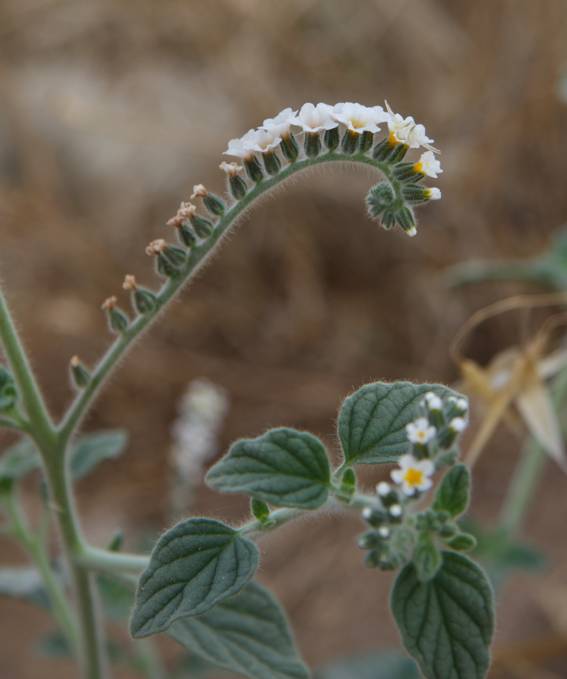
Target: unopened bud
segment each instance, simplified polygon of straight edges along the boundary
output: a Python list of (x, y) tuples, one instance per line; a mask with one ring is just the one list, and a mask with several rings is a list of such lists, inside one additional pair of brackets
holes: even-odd
[(107, 318), (110, 330), (115, 333), (121, 334), (127, 330), (129, 324), (129, 320), (127, 314), (117, 306), (117, 299), (115, 296), (111, 296), (104, 301), (101, 307), (106, 313)]
[(319, 133), (315, 132), (316, 133), (307, 133), (305, 136), (304, 146), (306, 155), (310, 158), (314, 158), (318, 156), (321, 150), (321, 143)]
[(299, 153), (299, 149), (296, 141), (294, 137), (290, 132), (286, 134), (282, 135), (282, 139), (280, 143), (280, 147), (282, 152), (284, 156), (288, 161), (293, 162), (297, 159)]
[(415, 236), (417, 232), (416, 227), (416, 223), (414, 215), (411, 209), (405, 205), (396, 210), (396, 220), (400, 227), (411, 237)]
[(364, 131), (360, 138), (359, 149), (362, 153), (366, 153), (372, 146), (374, 137), (373, 133), (369, 131)]
[(352, 154), (356, 151), (358, 144), (360, 136), (359, 134), (350, 130), (346, 130), (342, 138), (341, 147), (344, 153), (348, 154)]
[(143, 287), (137, 287), (132, 293), (132, 304), (137, 313), (144, 315), (153, 312), (157, 306), (158, 299), (155, 293)]
[(260, 523), (264, 524), (268, 522), (270, 514), (270, 510), (267, 504), (264, 502), (255, 498), (252, 498), (250, 504), (251, 513)]
[(86, 387), (90, 380), (90, 373), (82, 363), (78, 356), (73, 356), (70, 361), (70, 368), (71, 378), (74, 386), (79, 389), (82, 389)]
[(14, 379), (10, 372), (9, 372), (4, 366), (0, 366), (0, 412), (7, 412), (13, 409), (17, 401), (17, 391)]
[[(395, 196), (391, 186), (384, 181), (377, 184), (370, 189), (366, 197), (366, 202), (368, 214), (371, 218), (378, 220), (381, 218), (385, 226), (385, 211), (391, 209), (395, 202)], [(392, 216), (393, 222), (391, 226), (395, 223), (395, 217)]]
[(338, 126), (325, 131), (324, 136), (324, 141), (326, 146), (330, 151), (334, 151), (338, 147), (340, 139), (339, 135), (339, 131)]
[(262, 154), (264, 165), (267, 172), (271, 175), (276, 175), (281, 168), (281, 163), (276, 153), (272, 151), (267, 151)]
[(244, 165), (247, 173), (251, 180), (257, 183), (263, 180), (264, 176), (260, 165), (256, 157), (252, 155), (244, 159)]
[(238, 174), (243, 170), (243, 166), (233, 163), (228, 163), (224, 161), (218, 167), (226, 173), (231, 193), (235, 200), (240, 200), (247, 194), (247, 185), (244, 179)]

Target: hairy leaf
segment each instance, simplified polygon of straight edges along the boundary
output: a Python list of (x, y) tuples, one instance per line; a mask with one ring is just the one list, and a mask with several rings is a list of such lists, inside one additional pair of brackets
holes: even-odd
[(209, 485), (224, 492), (246, 493), (255, 498), (275, 505), (308, 509), (314, 509), (324, 504), (327, 499), (330, 480), (330, 465), (324, 446), (318, 438), (308, 432), (302, 432), (289, 428), (277, 428), (269, 431), (254, 439), (243, 439), (232, 445), (227, 455), (209, 470), (206, 479)]
[(128, 434), (123, 430), (108, 430), (85, 435), (78, 440), (72, 451), (71, 464), (71, 472), (74, 479), (78, 480), (84, 477), (88, 474), (102, 461), (118, 457), (123, 452), (128, 440)]
[(457, 464), (446, 473), (437, 491), (433, 506), (434, 510), (449, 512), (452, 517), (456, 517), (465, 512), (469, 504), (471, 479), (469, 469), (463, 464)]
[(164, 533), (158, 541), (152, 553), (149, 565), (140, 578), (130, 627), (133, 637), (143, 637), (163, 631), (176, 620), (184, 616), (202, 614), (216, 604), (239, 591), (253, 575), (258, 565), (258, 550), (255, 544), (222, 522), (205, 518), (193, 518), (181, 522)]
[(407, 651), (416, 659), (426, 679), (483, 679), (487, 673), (490, 659), (489, 648), (494, 628), (493, 597), (491, 588), (484, 573), (475, 563), (465, 556), (454, 552), (443, 552), (443, 564), (433, 579), (425, 583), (420, 582), (413, 564), (407, 565), (399, 574), (392, 592), (391, 607)]
[(430, 391), (443, 398), (450, 395), (459, 396), (457, 393), (446, 387), (436, 384), (416, 384), (408, 382), (388, 383), (378, 382), (364, 386), (345, 399), (340, 410), (338, 422), (338, 431), (345, 459), (349, 463), (381, 463), (394, 462), (407, 449), (406, 425), (418, 416), (418, 407), (425, 394)]
[(190, 651), (223, 668), (254, 679), (305, 679), (311, 675), (298, 655), (285, 615), (278, 603), (271, 593), (258, 583), (250, 582), (237, 595), (223, 601), (202, 615), (177, 620), (167, 632)]
[(0, 480), (17, 481), (40, 466), (40, 460), (34, 445), (29, 439), (22, 439), (7, 449), (0, 457)]
[(40, 574), (34, 567), (23, 567), (21, 568), (5, 568), (0, 570), (0, 595), (23, 600), (27, 602), (46, 609), (50, 607), (50, 602)]
[(441, 553), (432, 540), (429, 535), (422, 535), (419, 540), (413, 557), (413, 561), (418, 579), (422, 582), (426, 582), (432, 579), (437, 573), (442, 565), (442, 557)]

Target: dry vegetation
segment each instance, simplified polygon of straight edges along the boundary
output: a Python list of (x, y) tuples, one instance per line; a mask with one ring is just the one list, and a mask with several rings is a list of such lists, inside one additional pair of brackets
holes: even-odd
[[(127, 456), (101, 470), (81, 488), (89, 535), (105, 541), (116, 526), (154, 532), (165, 526), (165, 507), (148, 500), (158, 487), (166, 496), (168, 431), (178, 398), (190, 378), (206, 376), (227, 388), (232, 405), (221, 445), (279, 423), (311, 428), (332, 441), (334, 409), (346, 393), (366, 380), (398, 378), (456, 380), (447, 347), (458, 327), (477, 308), (517, 290), (517, 286), (492, 284), (461, 292), (446, 291), (439, 275), (448, 265), (475, 256), (527, 256), (539, 251), (566, 217), (567, 110), (556, 94), (567, 64), (567, 5), (559, 0), (398, 0), (295, 0), (135, 1), (5, 0), (0, 5), (0, 259), (2, 276), (55, 411), (69, 399), (65, 364), (74, 352), (92, 361), (108, 341), (99, 302), (118, 291), (125, 271), (148, 283), (152, 275), (143, 248), (197, 181), (220, 188), (222, 178), (217, 166), (226, 142), (281, 108), (311, 100), (381, 102), (385, 96), (396, 108), (425, 122), (443, 153), (442, 201), (423, 211), (420, 235), (414, 240), (383, 232), (365, 219), (362, 199), (370, 182), (359, 172), (315, 175), (293, 186), (252, 215), (190, 291), (128, 361), (88, 423), (88, 428), (128, 425), (133, 436)], [(286, 603), (307, 661), (316, 664), (329, 655), (398, 644), (395, 632), (385, 618), (388, 577), (364, 570), (357, 550), (339, 551), (357, 526), (329, 518), (324, 523), (285, 530), (272, 543), (261, 574)], [(493, 677), (563, 678), (567, 672), (567, 627), (535, 580), (520, 575), (504, 590)], [(564, 479), (550, 469), (540, 507), (531, 514), (526, 533), (550, 555), (549, 581), (567, 600), (567, 545), (558, 505), (564, 496)], [(43, 616), (21, 605), (1, 603), (2, 677), (36, 678), (45, 664), (26, 651), (37, 633), (47, 628)], [(498, 504), (517, 450), (517, 439), (501, 435), (478, 466), (474, 505), (479, 516), (489, 520)], [(473, 350), (480, 361), (518, 340), (519, 325), (509, 318), (486, 325)], [(225, 499), (202, 489), (195, 510), (225, 515), (235, 507), (246, 512), (245, 499)], [(324, 570), (314, 570), (308, 554), (319, 549)], [(135, 506), (141, 523), (133, 527), (127, 518)], [(2, 550), (15, 563), (20, 556)]]

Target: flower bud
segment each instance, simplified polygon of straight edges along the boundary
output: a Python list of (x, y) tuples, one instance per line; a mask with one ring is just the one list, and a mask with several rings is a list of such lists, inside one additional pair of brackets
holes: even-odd
[(78, 389), (82, 389), (86, 387), (90, 380), (90, 374), (79, 358), (78, 356), (73, 356), (70, 361), (70, 372), (73, 385)]
[(272, 151), (268, 151), (262, 154), (263, 158), (264, 166), (267, 172), (271, 175), (276, 175), (281, 168), (281, 163), (276, 153)]
[(359, 134), (350, 130), (346, 130), (343, 136), (341, 144), (342, 151), (347, 154), (352, 154), (356, 151), (359, 141)]
[(354, 494), (356, 490), (356, 476), (354, 470), (348, 467), (344, 472), (341, 478), (339, 494), (340, 493), (340, 498), (348, 501)]
[(282, 139), (280, 143), (280, 148), (285, 158), (290, 162), (295, 162), (298, 156), (299, 152), (299, 148), (296, 141), (294, 137), (290, 132), (286, 134), (282, 135)]
[(142, 315), (152, 312), (157, 307), (157, 296), (152, 291), (138, 286), (134, 276), (130, 275), (127, 275), (123, 283), (123, 289), (131, 292), (132, 296), (132, 304), (136, 312)]
[(325, 131), (324, 136), (324, 141), (326, 146), (330, 151), (334, 151), (338, 147), (340, 139), (339, 135), (339, 131), (338, 127), (335, 127)]
[(403, 182), (412, 181), (410, 182), (416, 183), (425, 177), (425, 174), (417, 171), (415, 163), (400, 163), (395, 167), (394, 171), (394, 175), (397, 180)]
[(383, 524), (388, 522), (389, 518), (387, 513), (381, 509), (369, 507), (365, 507), (362, 512), (362, 518), (371, 526), (376, 528)]
[(360, 139), (359, 148), (360, 152), (365, 153), (372, 147), (374, 136), (372, 132), (365, 130), (362, 134)]
[(265, 524), (269, 521), (270, 511), (268, 505), (264, 502), (255, 498), (251, 498), (250, 507), (251, 513), (260, 523)]
[(223, 161), (218, 167), (226, 173), (228, 180), (230, 191), (235, 200), (240, 200), (246, 195), (248, 187), (244, 179), (239, 174), (243, 167), (234, 162), (230, 163)]
[(198, 184), (193, 187), (193, 192), (191, 196), (191, 200), (201, 197), (205, 206), (210, 213), (216, 216), (222, 216), (225, 211), (225, 205), (223, 200), (218, 196), (208, 191), (203, 184)]
[(147, 246), (145, 251), (148, 256), (155, 256), (158, 273), (167, 277), (173, 277), (177, 275), (187, 260), (187, 253), (183, 248), (169, 244), (164, 239), (156, 239)]
[(396, 220), (400, 227), (410, 236), (415, 236), (417, 232), (416, 227), (416, 223), (414, 215), (411, 209), (404, 205), (396, 211)]
[(257, 158), (253, 155), (244, 159), (244, 165), (247, 173), (251, 180), (257, 183), (263, 180), (264, 176), (260, 165)]
[(111, 331), (117, 334), (122, 334), (127, 330), (129, 323), (129, 319), (126, 313), (117, 306), (117, 299), (115, 296), (111, 296), (104, 301), (101, 307), (106, 313), (108, 323)]
[(14, 380), (10, 372), (2, 365), (0, 365), (0, 412), (7, 412), (13, 409), (17, 401), (18, 396)]
[(306, 155), (310, 158), (314, 158), (318, 156), (321, 150), (321, 143), (319, 133), (315, 132), (316, 133), (306, 133), (305, 138), (305, 151)]
[(111, 552), (118, 552), (122, 549), (124, 542), (124, 534), (121, 530), (117, 530), (113, 535), (106, 549)]
[(359, 549), (375, 549), (381, 546), (382, 542), (382, 539), (377, 531), (367, 531), (358, 538), (357, 542)]
[[(377, 184), (370, 189), (366, 197), (366, 202), (368, 215), (374, 219), (380, 219), (381, 217), (384, 224), (384, 215), (385, 211), (392, 207), (395, 202), (395, 196), (391, 186), (384, 181)], [(394, 216), (392, 225), (396, 222)]]

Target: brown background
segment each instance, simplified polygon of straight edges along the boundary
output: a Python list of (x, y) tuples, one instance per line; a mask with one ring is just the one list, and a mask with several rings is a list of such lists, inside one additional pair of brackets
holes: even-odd
[[(131, 546), (141, 534), (155, 534), (167, 525), (169, 431), (179, 398), (191, 378), (208, 377), (227, 389), (232, 403), (218, 453), (235, 438), (281, 424), (313, 429), (335, 448), (334, 419), (339, 401), (356, 386), (375, 379), (456, 380), (447, 348), (458, 327), (475, 309), (520, 289), (514, 284), (489, 284), (456, 292), (445, 289), (440, 275), (448, 265), (475, 257), (523, 257), (539, 252), (566, 217), (567, 110), (557, 93), (567, 70), (567, 4), (559, 0), (397, 0), (308, 0), (122, 1), (15, 0), (0, 3), (0, 261), (2, 278), (54, 412), (60, 412), (70, 397), (65, 366), (74, 352), (93, 362), (109, 341), (99, 304), (107, 295), (119, 292), (126, 271), (148, 284), (155, 280), (143, 249), (149, 239), (167, 234), (162, 225), (198, 181), (221, 190), (220, 155), (228, 141), (284, 107), (310, 101), (381, 103), (386, 96), (394, 108), (423, 121), (443, 152), (442, 201), (420, 210), (420, 236), (412, 241), (397, 232), (388, 234), (365, 219), (363, 199), (372, 178), (349, 168), (321, 172), (292, 185), (256, 210), (162, 321), (128, 358), (86, 424), (87, 429), (125, 425), (132, 433), (128, 453), (81, 484), (79, 494), (87, 532), (93, 541), (103, 543), (117, 526), (127, 530)], [(313, 666), (335, 656), (397, 645), (397, 635), (386, 611), (390, 576), (366, 570), (353, 543), (359, 521), (332, 516), (290, 527), (265, 542), (261, 576), (284, 600), (306, 658)], [(567, 677), (567, 623), (548, 602), (567, 602), (564, 478), (550, 465), (524, 533), (551, 557), (545, 579), (519, 574), (502, 593), (496, 647), (499, 662), (491, 677)], [(50, 627), (43, 614), (18, 603), (0, 602), (0, 677), (74, 676), (66, 664), (47, 661), (30, 651), (33, 638)], [(476, 472), (474, 513), (493, 522), (521, 442), (503, 434), (493, 441)], [(507, 317), (484, 328), (473, 349), (482, 362), (518, 340), (519, 320)], [(221, 517), (246, 516), (246, 500), (220, 496), (201, 489), (193, 510)], [(19, 563), (21, 556), (3, 541), (2, 562)]]

